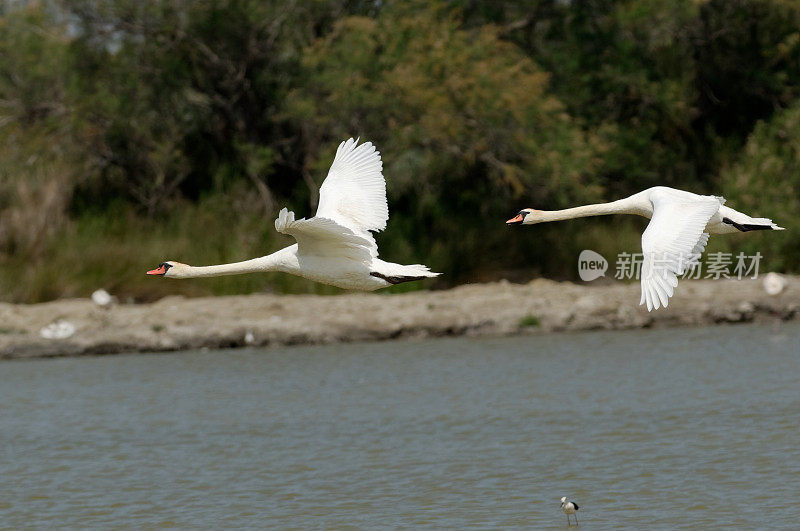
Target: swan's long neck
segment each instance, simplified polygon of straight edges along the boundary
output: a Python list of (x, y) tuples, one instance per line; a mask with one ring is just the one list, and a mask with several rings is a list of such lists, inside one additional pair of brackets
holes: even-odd
[(179, 266), (172, 276), (176, 278), (191, 278), (230, 275), (257, 272), (279, 271), (293, 273), (297, 268), (296, 244), (269, 255), (239, 262), (206, 266), (192, 266), (183, 264)]
[(649, 217), (652, 215), (652, 210), (648, 211), (648, 204), (643, 202), (636, 195), (627, 198), (607, 203), (593, 204), (560, 210), (552, 211), (539, 211), (535, 219), (536, 222), (543, 222), (558, 221), (593, 216), (615, 214), (634, 214)]

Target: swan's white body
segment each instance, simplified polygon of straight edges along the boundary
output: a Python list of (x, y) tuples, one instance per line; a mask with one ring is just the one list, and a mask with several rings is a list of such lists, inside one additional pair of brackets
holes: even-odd
[(276, 231), (295, 237), (297, 243), (269, 255), (241, 262), (199, 267), (170, 261), (147, 273), (173, 278), (192, 278), (256, 272), (277, 271), (293, 274), (315, 281), (347, 289), (370, 291), (401, 282), (437, 276), (424, 265), (403, 265), (379, 260), (377, 245), (370, 231), (383, 230), (389, 217), (380, 154), (369, 141), (357, 146), (357, 141), (351, 138), (340, 144), (328, 174), (321, 186), (318, 209), (315, 217), (296, 220), (293, 212), (283, 208), (275, 221)]
[(757, 230), (784, 230), (766, 218), (754, 218), (725, 206), (723, 197), (705, 196), (666, 187), (653, 187), (623, 199), (609, 203), (589, 205), (557, 211), (544, 211), (525, 209), (506, 223), (513, 224), (531, 224), (607, 214), (634, 214), (652, 219), (642, 235), (641, 304), (647, 304), (648, 311), (668, 306), (669, 299), (678, 283), (677, 277), (696, 265), (707, 243), (710, 234), (721, 234)]

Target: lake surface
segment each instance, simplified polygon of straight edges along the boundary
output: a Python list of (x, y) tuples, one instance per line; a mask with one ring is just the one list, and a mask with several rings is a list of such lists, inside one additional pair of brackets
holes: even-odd
[(580, 528), (637, 527), (684, 527), (797, 528), (800, 519), (800, 325), (775, 324), (626, 332), (602, 332), (494, 339), (450, 339), (326, 346), (0, 362), (0, 523), (11, 528), (35, 527), (342, 528), (566, 528), (559, 498), (566, 495), (580, 504)]

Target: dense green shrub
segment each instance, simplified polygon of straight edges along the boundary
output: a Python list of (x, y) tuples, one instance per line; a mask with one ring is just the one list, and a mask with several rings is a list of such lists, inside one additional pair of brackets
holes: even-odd
[(753, 238), (741, 239), (740, 248), (750, 254), (761, 252), (773, 268), (797, 272), (797, 265), (800, 261), (800, 196), (800, 101), (791, 107), (775, 116), (771, 121), (758, 123), (737, 163), (722, 172), (722, 184), (733, 207), (742, 209), (752, 215), (768, 217), (788, 230), (780, 233), (768, 233)]
[(537, 276), (573, 278), (576, 254), (587, 246), (605, 254), (637, 248), (643, 220), (591, 219), (509, 231), (502, 223), (522, 206), (553, 209), (591, 201), (614, 199), (658, 183), (727, 196), (735, 208), (771, 218), (795, 231), (737, 238), (716, 245), (770, 252), (770, 267), (796, 272), (800, 247), (794, 213), (797, 209), (797, 103), (800, 92), (800, 4), (792, 0), (708, 0), (487, 1), (379, 2), (318, 0), (270, 1), (65, 0), (9, 3), (0, 10), (0, 300), (31, 301), (85, 294), (102, 285), (130, 297), (265, 290), (333, 292), (330, 288), (278, 275), (256, 275), (182, 283), (153, 283), (141, 273), (165, 257), (195, 263), (227, 261), (265, 254), (289, 241), (272, 230), (272, 218), (284, 204), (306, 216), (314, 212), (317, 192), (339, 141), (351, 135), (374, 141), (383, 155), (391, 215), (388, 230), (377, 236), (384, 257), (402, 262), (424, 262), (447, 275), (421, 286), (445, 287), (463, 281)]

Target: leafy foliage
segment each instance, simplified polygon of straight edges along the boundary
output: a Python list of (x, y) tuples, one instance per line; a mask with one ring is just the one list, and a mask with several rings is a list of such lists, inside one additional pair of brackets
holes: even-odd
[[(128, 296), (150, 298), (166, 293), (228, 293), (266, 289), (331, 292), (329, 288), (277, 275), (232, 277), (180, 285), (150, 282), (141, 272), (167, 257), (201, 264), (259, 256), (288, 242), (271, 230), (271, 219), (284, 204), (309, 216), (338, 142), (351, 135), (374, 141), (383, 154), (391, 214), (388, 230), (378, 236), (383, 256), (400, 262), (423, 262), (447, 274), (428, 287), (503, 277), (521, 280), (539, 274), (569, 279), (575, 271), (566, 267), (585, 246), (607, 253), (636, 247), (641, 220), (596, 219), (510, 232), (501, 223), (521, 207), (560, 208), (583, 202), (614, 199), (658, 183), (727, 196), (734, 206), (796, 229), (797, 193), (797, 103), (800, 96), (800, 4), (792, 0), (595, 0), (379, 2), (319, 0), (269, 1), (64, 0), (10, 3), (0, 13), (0, 299), (26, 301), (87, 294), (101, 285)], [(729, 245), (758, 246), (783, 258), (778, 267), (795, 271), (800, 247), (793, 231), (767, 238), (759, 235)]]
[[(440, 7), (395, 6), (382, 10), (378, 18), (352, 17), (339, 21), (328, 35), (311, 45), (303, 61), (309, 83), (291, 93), (287, 110), (301, 119), (309, 152), (324, 146), (324, 154), (314, 173), (324, 177), (324, 168), (340, 138), (358, 134), (374, 140), (384, 153), (385, 173), (389, 181), (390, 204), (399, 206), (389, 226), (403, 241), (388, 240), (393, 247), (408, 249), (420, 259), (433, 250), (433, 262), (452, 275), (465, 275), (476, 268), (492, 267), (494, 250), (510, 244), (501, 222), (513, 206), (521, 201), (558, 206), (599, 197), (599, 189), (587, 180), (597, 162), (599, 147), (568, 117), (562, 104), (546, 92), (548, 75), (514, 46), (497, 38), (496, 28), (489, 26), (474, 30), (461, 30), (458, 18)], [(465, 234), (464, 226), (479, 227), (482, 220), (492, 220), (498, 229)], [(522, 255), (522, 249), (506, 249), (513, 254)]]
[(752, 254), (758, 251), (765, 255), (772, 267), (794, 271), (800, 258), (800, 218), (796, 215), (800, 210), (800, 141), (800, 101), (773, 118), (770, 122), (759, 122), (750, 137), (741, 158), (736, 164), (722, 172), (722, 182), (726, 190), (730, 190), (729, 197), (735, 206), (758, 216), (770, 217), (780, 225), (786, 228), (786, 232), (749, 239), (741, 242), (741, 248)]

